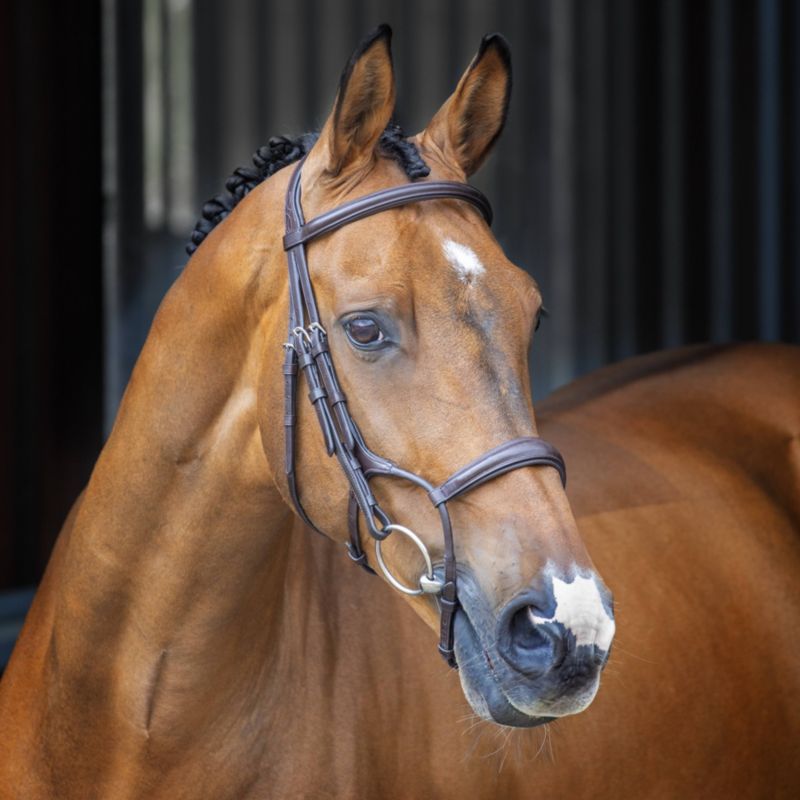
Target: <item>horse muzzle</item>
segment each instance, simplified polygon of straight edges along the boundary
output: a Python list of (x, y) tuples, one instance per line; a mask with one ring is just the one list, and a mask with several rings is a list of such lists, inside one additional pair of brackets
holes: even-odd
[(563, 579), (546, 570), (535, 585), (518, 594), (501, 609), (499, 615), (491, 614), (489, 601), (467, 574), (459, 578), (460, 607), (455, 619), (455, 649), (464, 693), (477, 715), (500, 724), (515, 727), (530, 727), (582, 711), (591, 703), (599, 687), (600, 674), (607, 663), (615, 630), (611, 595), (599, 579), (590, 571)]

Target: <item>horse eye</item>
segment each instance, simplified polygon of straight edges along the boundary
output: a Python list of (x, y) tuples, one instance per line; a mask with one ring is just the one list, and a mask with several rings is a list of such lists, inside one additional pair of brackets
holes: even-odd
[(386, 337), (377, 322), (372, 317), (356, 317), (347, 321), (344, 327), (349, 339), (356, 347), (363, 348), (373, 348), (383, 343)]

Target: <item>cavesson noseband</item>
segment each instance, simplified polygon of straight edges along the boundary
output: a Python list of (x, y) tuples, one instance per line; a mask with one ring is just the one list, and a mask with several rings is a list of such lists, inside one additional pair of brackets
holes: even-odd
[[(288, 258), (289, 300), (289, 335), (286, 343), (283, 371), (285, 378), (285, 471), (293, 505), (306, 524), (318, 531), (300, 503), (295, 468), (296, 395), (298, 367), (306, 377), (310, 401), (316, 412), (328, 455), (337, 457), (350, 486), (348, 553), (351, 559), (372, 572), (361, 546), (359, 531), (359, 511), (363, 515), (367, 530), (375, 541), (377, 564), (391, 584), (407, 594), (437, 594), (440, 613), (440, 641), (438, 649), (449, 665), (455, 667), (453, 621), (458, 602), (456, 564), (452, 527), (447, 502), (506, 472), (527, 466), (542, 465), (556, 468), (564, 485), (567, 476), (562, 456), (551, 444), (537, 437), (517, 438), (492, 449), (459, 470), (438, 486), (369, 450), (348, 408), (346, 398), (340, 387), (312, 287), (305, 248), (306, 244), (351, 222), (408, 203), (439, 199), (463, 200), (475, 206), (490, 225), (492, 217), (490, 204), (482, 193), (465, 183), (434, 181), (406, 184), (363, 196), (305, 222), (301, 204), (301, 161), (294, 171), (286, 192), (284, 245)], [(428, 550), (420, 538), (410, 529), (392, 522), (373, 495), (369, 481), (376, 476), (400, 478), (422, 488), (439, 514), (444, 539), (442, 576), (435, 574)], [(393, 532), (402, 533), (414, 542), (425, 558), (426, 570), (416, 587), (406, 587), (389, 572), (382, 558), (381, 542)]]

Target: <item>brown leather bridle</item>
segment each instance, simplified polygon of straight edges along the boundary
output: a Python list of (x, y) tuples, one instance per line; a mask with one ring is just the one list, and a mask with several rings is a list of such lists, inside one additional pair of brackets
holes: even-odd
[[(449, 665), (455, 668), (453, 618), (458, 604), (456, 564), (452, 528), (447, 502), (506, 472), (527, 466), (542, 465), (556, 468), (565, 486), (567, 474), (562, 456), (551, 444), (535, 436), (513, 439), (492, 449), (453, 474), (437, 487), (369, 449), (348, 409), (346, 398), (340, 387), (312, 287), (305, 248), (306, 244), (351, 222), (407, 203), (447, 198), (467, 201), (476, 207), (489, 225), (493, 215), (488, 201), (482, 193), (467, 184), (445, 181), (431, 181), (407, 184), (363, 196), (305, 222), (300, 201), (302, 160), (294, 170), (286, 193), (284, 248), (287, 252), (289, 288), (289, 335), (286, 344), (283, 371), (285, 378), (285, 472), (292, 501), (303, 522), (320, 533), (303, 508), (299, 498), (295, 468), (296, 395), (298, 366), (306, 378), (311, 402), (317, 414), (328, 456), (336, 456), (350, 485), (348, 553), (351, 559), (372, 572), (361, 546), (359, 531), (359, 511), (363, 514), (368, 532), (375, 539), (378, 564), (393, 585), (410, 594), (430, 593), (438, 596), (440, 615), (440, 641), (438, 649)], [(375, 475), (402, 479), (424, 489), (440, 517), (444, 539), (442, 579), (434, 574), (427, 548), (411, 530), (392, 523), (373, 495), (369, 482)], [(381, 556), (380, 543), (395, 530), (411, 537), (425, 556), (427, 571), (420, 579), (420, 589), (407, 589), (388, 572)]]

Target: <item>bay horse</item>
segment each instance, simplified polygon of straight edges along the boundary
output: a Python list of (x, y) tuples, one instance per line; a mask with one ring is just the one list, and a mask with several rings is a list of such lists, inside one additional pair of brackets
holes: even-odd
[[(509, 50), (500, 36), (487, 36), (453, 94), (421, 133), (407, 141), (392, 123), (395, 91), (387, 27), (364, 40), (344, 70), (334, 107), (318, 138), (277, 141), (259, 176), (242, 171), (232, 185), (242, 201), (211, 204), (193, 240), (197, 250), (161, 305), (93, 474), (64, 525), (0, 688), (0, 798), (526, 798), (796, 797), (800, 786), (796, 759), (800, 730), (800, 591), (800, 353), (790, 346), (702, 347), (644, 357), (602, 370), (552, 395), (533, 418), (526, 353), (542, 307), (538, 286), (503, 256), (474, 195), (409, 202), (348, 224), (304, 244), (322, 331), (298, 324), (287, 342), (295, 276), (286, 199), (293, 178), (308, 220), (366, 195), (411, 184), (462, 183), (480, 166), (503, 127), (511, 83)], [(360, 518), (355, 557), (380, 572), (374, 537), (383, 537), (384, 576), (421, 594), (402, 595), (344, 558), (352, 484), (339, 457), (344, 428), (311, 363), (326, 369), (332, 363), (362, 441), (430, 484), (427, 491), (379, 473), (370, 483), (383, 517)], [(540, 431), (559, 444), (571, 472), (565, 493), (557, 454), (497, 474), (449, 503), (457, 571), (453, 653), (446, 652), (446, 544), (435, 501), (447, 477), (506, 442), (539, 440)], [(314, 403), (286, 403), (287, 376), (299, 365)], [(436, 654), (435, 637), (457, 668), (452, 669)], [(296, 440), (288, 464), (287, 432)]]

